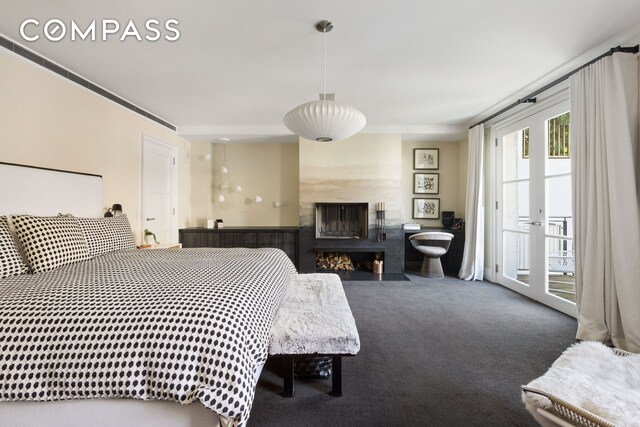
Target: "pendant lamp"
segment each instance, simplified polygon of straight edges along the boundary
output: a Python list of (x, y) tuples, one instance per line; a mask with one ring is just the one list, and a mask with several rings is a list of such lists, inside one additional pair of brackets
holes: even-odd
[(303, 138), (320, 142), (328, 142), (347, 138), (362, 130), (366, 123), (366, 119), (363, 113), (350, 105), (335, 101), (334, 94), (326, 94), (326, 33), (333, 29), (333, 23), (324, 20), (317, 23), (315, 29), (323, 34), (324, 55), (323, 60), (323, 90), (318, 101), (307, 102), (289, 111), (284, 117), (284, 125), (295, 134)]

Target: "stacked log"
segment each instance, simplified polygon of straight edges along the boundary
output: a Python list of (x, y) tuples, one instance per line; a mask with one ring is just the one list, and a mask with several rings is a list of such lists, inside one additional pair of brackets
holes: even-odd
[(321, 252), (316, 254), (316, 265), (318, 269), (331, 270), (355, 270), (354, 266), (348, 254), (347, 253), (329, 252)]

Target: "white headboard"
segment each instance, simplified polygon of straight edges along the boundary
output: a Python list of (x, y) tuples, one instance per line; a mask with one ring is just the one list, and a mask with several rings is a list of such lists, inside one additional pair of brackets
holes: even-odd
[(102, 177), (97, 175), (20, 165), (0, 162), (0, 215), (25, 214), (44, 216), (56, 215), (60, 213), (68, 213), (81, 217), (99, 217), (103, 215), (103, 200)]

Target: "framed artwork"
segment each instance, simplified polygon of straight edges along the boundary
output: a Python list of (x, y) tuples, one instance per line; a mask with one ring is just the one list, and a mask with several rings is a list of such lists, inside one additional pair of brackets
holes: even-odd
[(419, 170), (435, 170), (439, 169), (439, 149), (435, 148), (415, 148), (414, 151), (414, 169)]
[(439, 194), (439, 173), (414, 173), (414, 187), (413, 194)]
[(440, 219), (440, 198), (413, 198), (413, 219)]

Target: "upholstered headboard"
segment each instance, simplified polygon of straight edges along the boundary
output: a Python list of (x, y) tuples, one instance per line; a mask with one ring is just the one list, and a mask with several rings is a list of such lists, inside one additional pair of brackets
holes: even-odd
[(102, 179), (101, 175), (96, 175), (0, 162), (0, 215), (25, 214), (44, 216), (68, 213), (83, 217), (98, 217), (103, 215), (103, 196)]

